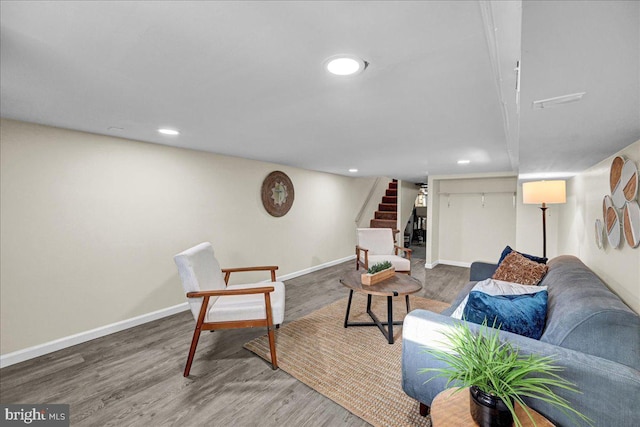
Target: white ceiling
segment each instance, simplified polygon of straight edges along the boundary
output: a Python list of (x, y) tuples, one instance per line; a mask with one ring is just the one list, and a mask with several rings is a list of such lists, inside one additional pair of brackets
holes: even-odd
[[(419, 182), (428, 174), (503, 172), (579, 172), (640, 138), (640, 2), (494, 2), (474, 1), (383, 2), (274, 2), (0, 2), (1, 35), (0, 94), (2, 117), (151, 142), (220, 153), (346, 175), (349, 168), (359, 168), (358, 176), (382, 175)], [(356, 54), (371, 64), (364, 73), (342, 79), (324, 72), (323, 60), (338, 53)], [(586, 90), (584, 101), (550, 109), (532, 110), (531, 101)], [(514, 67), (522, 59), (521, 110), (517, 113)], [(176, 127), (183, 133), (177, 137), (161, 136), (157, 127)], [(470, 159), (470, 165), (457, 165), (457, 159)]]

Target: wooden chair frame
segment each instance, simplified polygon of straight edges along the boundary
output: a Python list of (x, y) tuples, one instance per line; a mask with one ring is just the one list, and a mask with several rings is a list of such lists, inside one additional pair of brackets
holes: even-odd
[[(365, 270), (368, 270), (368, 249), (363, 248), (358, 245), (355, 246), (356, 258), (356, 270), (359, 270), (361, 264)], [(397, 257), (400, 251), (406, 252), (406, 257), (410, 262), (412, 250), (408, 248), (405, 248), (394, 244), (394, 253)], [(412, 271), (398, 271), (395, 273), (404, 274), (410, 274)], [(361, 252), (364, 252), (364, 262), (362, 262), (360, 258)]]
[[(237, 328), (258, 327), (267, 327), (272, 365), (273, 370), (278, 369), (275, 342), (275, 338), (270, 295), (268, 295), (276, 289), (272, 286), (226, 290), (214, 290), (191, 292), (186, 293), (186, 298), (203, 298), (203, 300), (194, 331), (189, 353), (184, 372), (184, 377), (188, 377), (200, 335), (203, 330), (233, 329)], [(219, 296), (242, 295), (259, 294), (264, 293), (266, 313), (265, 319), (219, 322), (205, 322), (204, 320), (208, 311), (210, 297)], [(277, 266), (257, 266), (255, 267), (248, 267), (221, 269), (224, 274), (224, 280), (227, 285), (231, 274), (237, 272), (262, 271), (271, 271), (271, 282), (275, 282)]]

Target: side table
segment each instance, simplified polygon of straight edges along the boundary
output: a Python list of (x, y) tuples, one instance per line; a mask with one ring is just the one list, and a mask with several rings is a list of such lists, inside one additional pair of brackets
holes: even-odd
[[(434, 399), (431, 406), (431, 421), (433, 427), (449, 427), (478, 426), (473, 420), (470, 413), (470, 394), (467, 388), (457, 393), (452, 395), (456, 388), (452, 388), (445, 390), (437, 395)], [(538, 427), (553, 427), (553, 424), (540, 414), (530, 408), (528, 408), (536, 424), (533, 424), (521, 406), (516, 401), (516, 414), (524, 427), (528, 427), (536, 425)]]

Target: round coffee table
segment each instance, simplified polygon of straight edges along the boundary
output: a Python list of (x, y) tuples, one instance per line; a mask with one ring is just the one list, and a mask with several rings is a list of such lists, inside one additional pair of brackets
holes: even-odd
[[(340, 281), (345, 286), (350, 289), (348, 303), (344, 323), (344, 327), (353, 326), (377, 326), (390, 344), (394, 344), (393, 329), (393, 325), (402, 325), (404, 321), (393, 321), (393, 297), (405, 295), (407, 314), (410, 310), (409, 295), (417, 292), (422, 289), (422, 285), (418, 280), (407, 274), (396, 274), (392, 277), (374, 285), (362, 285), (361, 280), (362, 271), (355, 270), (346, 274)], [(349, 322), (348, 320), (354, 291), (367, 294), (367, 312), (374, 322)], [(387, 327), (385, 327), (375, 314), (371, 311), (371, 299), (373, 295), (387, 296)]]
[[(453, 427), (478, 426), (473, 420), (470, 413), (470, 394), (468, 388), (464, 389), (457, 393), (452, 395), (457, 388), (445, 389), (434, 398), (431, 407), (431, 420), (433, 427)], [(526, 414), (523, 408), (516, 402), (516, 414), (524, 427), (534, 426), (543, 427), (553, 427), (553, 424), (540, 414), (530, 408), (528, 408), (535, 422), (535, 425)]]

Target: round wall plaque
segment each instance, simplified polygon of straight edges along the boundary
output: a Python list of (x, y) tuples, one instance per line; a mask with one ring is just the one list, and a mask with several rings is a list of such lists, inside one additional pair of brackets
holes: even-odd
[(266, 211), (271, 215), (275, 217), (280, 217), (285, 215), (291, 208), (294, 200), (294, 188), (292, 183), (288, 176), (283, 172), (279, 171), (274, 171), (267, 176), (263, 182), (261, 192), (262, 203)]

